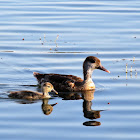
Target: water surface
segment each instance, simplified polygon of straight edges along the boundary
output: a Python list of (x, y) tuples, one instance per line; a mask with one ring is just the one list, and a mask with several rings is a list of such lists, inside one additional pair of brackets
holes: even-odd
[[(113, 139), (121, 140), (128, 139), (133, 140), (140, 139), (140, 101), (139, 88), (140, 79), (139, 75), (140, 69), (140, 46), (139, 48), (140, 40), (140, 10), (139, 6), (140, 2), (137, 0), (107, 0), (93, 1), (87, 0), (67, 1), (63, 1), (56, 0), (52, 1), (40, 0), (0, 0), (0, 90), (0, 135), (1, 139), (18, 139), (22, 140), (41, 139), (84, 139), (109, 140)], [(96, 89), (94, 93), (80, 94), (82, 93), (59, 93), (59, 96), (52, 94), (52, 98), (45, 102), (41, 100), (37, 101), (15, 100), (7, 98), (8, 92), (16, 90), (29, 90), (38, 91), (37, 87), (28, 85), (38, 85), (32, 74), (35, 71), (43, 73), (53, 73), (72, 74), (83, 78), (82, 71), (82, 64), (85, 58), (90, 55), (98, 57), (101, 61), (103, 66), (110, 70), (110, 74), (97, 70), (93, 72), (93, 79), (96, 85)], [(53, 106), (53, 111), (46, 115), (44, 113), (43, 106), (51, 107), (54, 103), (59, 103)], [(125, 73), (126, 63), (128, 64), (128, 74)], [(132, 65), (132, 72), (129, 71)]]

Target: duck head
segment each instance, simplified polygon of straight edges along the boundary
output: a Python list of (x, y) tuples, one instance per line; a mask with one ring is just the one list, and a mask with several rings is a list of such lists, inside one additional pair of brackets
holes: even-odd
[(97, 69), (102, 70), (109, 73), (111, 72), (109, 71), (101, 65), (101, 64), (100, 60), (96, 57), (92, 56), (88, 56), (85, 60), (83, 64), (83, 68), (84, 78), (85, 81), (87, 78), (91, 78), (91, 77), (93, 70)]

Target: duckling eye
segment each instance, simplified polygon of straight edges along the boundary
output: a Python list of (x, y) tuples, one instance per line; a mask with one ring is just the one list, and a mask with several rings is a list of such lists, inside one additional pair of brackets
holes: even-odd
[(50, 88), (50, 86), (46, 86), (49, 88)]

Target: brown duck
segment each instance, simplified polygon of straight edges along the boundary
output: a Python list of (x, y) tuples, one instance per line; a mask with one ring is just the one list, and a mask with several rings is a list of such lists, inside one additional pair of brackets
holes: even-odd
[(50, 82), (54, 85), (54, 88), (58, 91), (82, 91), (91, 90), (95, 89), (95, 85), (93, 81), (92, 80), (92, 74), (95, 69), (99, 69), (107, 72), (110, 73), (110, 71), (109, 71), (102, 66), (100, 60), (96, 57), (92, 56), (88, 56), (85, 60), (83, 64), (83, 73), (84, 79), (82, 79), (79, 77), (71, 75), (55, 74), (42, 74), (35, 72), (33, 74), (36, 78), (40, 86), (41, 84), (41, 83), (45, 81)]
[(43, 94), (39, 92), (25, 90), (21, 91), (14, 91), (9, 93), (11, 94), (7, 95), (12, 98), (23, 99), (29, 99), (30, 100), (31, 99), (36, 100), (34, 99), (39, 99), (50, 98), (51, 97), (48, 92), (51, 92), (52, 91), (56, 93), (57, 94), (58, 94), (56, 90), (55, 92), (53, 85), (51, 83), (47, 82), (43, 83), (42, 82), (41, 86)]

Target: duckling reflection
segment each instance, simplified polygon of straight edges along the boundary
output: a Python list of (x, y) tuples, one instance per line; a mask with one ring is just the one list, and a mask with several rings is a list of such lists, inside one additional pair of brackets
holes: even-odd
[(54, 106), (58, 103), (52, 104), (48, 104), (48, 101), (50, 100), (46, 99), (41, 100), (43, 101), (42, 106), (42, 110), (45, 115), (50, 115), (51, 114), (53, 110), (53, 106)]
[[(50, 115), (52, 113), (53, 109), (54, 106), (58, 104), (59, 103), (49, 104), (48, 105), (49, 99), (45, 98), (46, 99), (42, 99), (42, 103), (41, 107), (43, 114), (48, 115)], [(29, 100), (21, 99), (23, 100), (19, 99), (21, 100), (18, 99), (13, 101), (17, 102), (15, 103), (22, 104), (31, 104), (39, 102), (39, 100)]]
[(13, 101), (19, 104), (31, 104), (39, 102), (36, 100), (25, 100), (17, 99), (19, 100), (15, 100)]

